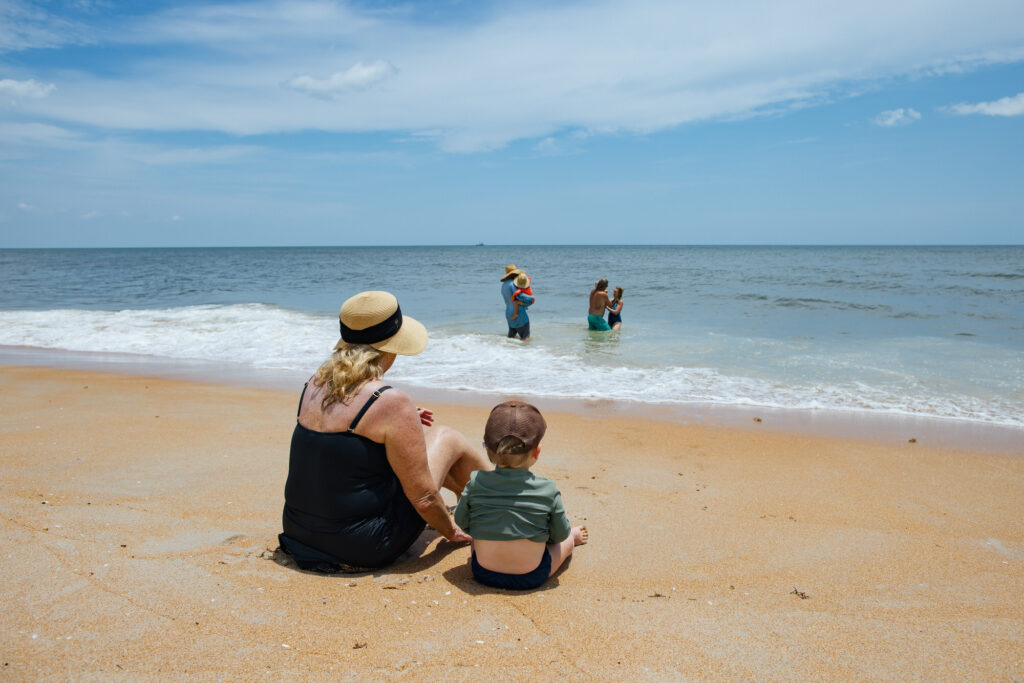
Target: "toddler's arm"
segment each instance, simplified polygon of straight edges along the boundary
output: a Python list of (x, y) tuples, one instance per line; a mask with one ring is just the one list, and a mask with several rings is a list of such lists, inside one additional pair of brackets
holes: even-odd
[(549, 539), (548, 543), (559, 543), (569, 537), (571, 533), (571, 526), (563, 505), (560, 492), (556, 492), (553, 502), (549, 518), (550, 522)]
[(453, 514), (455, 522), (464, 532), (471, 535), (470, 530), (470, 504), (468, 495), (470, 484), (468, 482), (465, 488)]

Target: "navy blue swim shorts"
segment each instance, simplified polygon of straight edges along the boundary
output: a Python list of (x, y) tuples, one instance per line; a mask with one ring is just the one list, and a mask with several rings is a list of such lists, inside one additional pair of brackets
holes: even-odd
[(527, 590), (539, 587), (546, 581), (550, 573), (552, 560), (549, 551), (545, 548), (540, 564), (536, 569), (525, 574), (508, 574), (487, 569), (479, 565), (474, 552), (472, 555), (471, 564), (474, 577), (478, 582), (491, 587), (515, 590)]
[(507, 336), (509, 338), (515, 338), (517, 335), (524, 340), (530, 338), (530, 324), (528, 323), (518, 328), (509, 328)]

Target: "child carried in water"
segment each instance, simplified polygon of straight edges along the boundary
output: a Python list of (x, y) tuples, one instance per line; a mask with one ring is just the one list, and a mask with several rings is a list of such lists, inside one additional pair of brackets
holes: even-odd
[(454, 513), (456, 523), (473, 538), (471, 564), (474, 577), (481, 583), (498, 588), (526, 590), (538, 587), (557, 571), (576, 546), (587, 543), (588, 533), (585, 527), (571, 527), (562, 504), (560, 492), (554, 482), (529, 472), (541, 453), (540, 444), (546, 430), (545, 420), (535, 406), (519, 401), (508, 401), (493, 407), (485, 428), (484, 443), (489, 458), (496, 466), (493, 471), (478, 470), (471, 475)]
[(621, 313), (623, 306), (622, 295), (623, 297), (623, 287), (615, 287), (613, 297), (609, 305), (607, 322), (612, 330), (621, 330)]
[(518, 316), (520, 306), (524, 305), (518, 298), (520, 294), (525, 294), (530, 297), (533, 297), (532, 284), (532, 279), (522, 272), (515, 278), (514, 283), (516, 287), (512, 294), (511, 299), (513, 303), (513, 317)]

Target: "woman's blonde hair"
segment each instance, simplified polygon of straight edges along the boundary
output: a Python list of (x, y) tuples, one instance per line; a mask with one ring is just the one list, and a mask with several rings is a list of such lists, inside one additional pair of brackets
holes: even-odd
[(384, 353), (370, 346), (362, 344), (352, 344), (340, 341), (331, 357), (320, 366), (316, 372), (313, 381), (316, 386), (324, 388), (322, 410), (335, 403), (346, 403), (348, 398), (357, 393), (361, 386), (371, 380), (379, 379), (384, 371), (382, 366)]

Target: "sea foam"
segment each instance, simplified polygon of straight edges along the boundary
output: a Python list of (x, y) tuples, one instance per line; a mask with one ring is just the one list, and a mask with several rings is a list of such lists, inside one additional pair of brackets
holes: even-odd
[[(951, 418), (1022, 427), (1024, 422), (1018, 407), (1004, 396), (981, 397), (953, 391), (939, 384), (912, 383), (892, 371), (879, 370), (864, 381), (864, 369), (843, 375), (843, 360), (826, 353), (800, 360), (814, 371), (779, 379), (698, 363), (664, 363), (645, 365), (629, 361), (627, 355), (601, 345), (522, 343), (499, 335), (440, 329), (430, 330), (431, 341), (424, 353), (397, 361), (388, 378), (421, 387), (558, 398), (597, 399), (658, 404), (712, 404), (812, 410), (847, 410)], [(92, 352), (127, 353), (164, 358), (231, 362), (259, 369), (279, 369), (309, 372), (325, 359), (338, 337), (336, 318), (261, 304), (237, 304), (122, 311), (66, 310), (0, 312), (0, 345)], [(717, 344), (739, 347), (752, 342), (738, 338), (718, 340)]]

